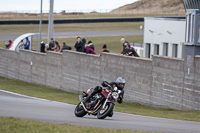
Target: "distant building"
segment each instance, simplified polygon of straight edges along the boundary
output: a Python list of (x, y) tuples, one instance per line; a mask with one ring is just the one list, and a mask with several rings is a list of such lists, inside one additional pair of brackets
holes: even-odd
[(186, 24), (185, 19), (171, 18), (145, 18), (144, 25), (144, 40), (143, 57), (151, 58), (153, 54), (154, 55), (159, 55), (172, 57), (183, 58), (185, 54), (185, 44), (184, 46), (185, 38), (185, 30)]

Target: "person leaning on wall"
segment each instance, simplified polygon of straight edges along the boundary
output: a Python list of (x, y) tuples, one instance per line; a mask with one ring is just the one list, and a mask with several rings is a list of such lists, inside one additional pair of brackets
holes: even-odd
[(122, 54), (124, 55), (131, 56), (139, 57), (139, 56), (133, 47), (130, 47), (130, 44), (128, 44), (127, 43), (126, 48)]
[(130, 43), (126, 41), (125, 38), (121, 38), (121, 42), (123, 46), (123, 51), (120, 53), (123, 54), (124, 53), (126, 49), (126, 45)]
[(102, 48), (101, 53), (104, 52), (111, 52), (107, 49), (107, 45), (105, 43)]
[(63, 52), (63, 50), (72, 50), (72, 47), (65, 44), (67, 43), (63, 42), (63, 45), (60, 52)]

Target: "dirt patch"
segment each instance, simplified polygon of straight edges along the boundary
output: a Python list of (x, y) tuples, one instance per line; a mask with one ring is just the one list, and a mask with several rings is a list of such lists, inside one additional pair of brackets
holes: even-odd
[(137, 13), (144, 14), (185, 14), (185, 11), (184, 6), (182, 0), (141, 0), (134, 3), (126, 5), (111, 11), (111, 13), (120, 13), (124, 12), (128, 13), (132, 13), (139, 14)]

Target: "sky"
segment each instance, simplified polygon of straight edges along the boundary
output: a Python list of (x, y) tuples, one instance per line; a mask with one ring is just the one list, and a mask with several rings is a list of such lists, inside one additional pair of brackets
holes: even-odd
[[(54, 11), (60, 11), (64, 10), (69, 11), (94, 11), (94, 9), (97, 11), (106, 11), (114, 9), (124, 5), (133, 3), (134, 2), (139, 1), (137, 0), (54, 0)], [(5, 11), (24, 11), (31, 12), (40, 11), (40, 6), (41, 0), (0, 0), (0, 12)], [(49, 9), (49, 1), (51, 0), (43, 0), (43, 9), (44, 11), (48, 11)]]

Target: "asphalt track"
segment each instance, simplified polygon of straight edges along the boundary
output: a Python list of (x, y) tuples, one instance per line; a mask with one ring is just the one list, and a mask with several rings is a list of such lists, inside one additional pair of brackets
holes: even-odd
[(66, 123), (81, 126), (98, 127), (102, 128), (119, 129), (126, 129), (144, 131), (164, 132), (175, 133), (200, 133), (200, 122), (195, 122), (176, 120), (167, 119), (142, 116), (129, 114), (114, 112), (113, 118), (107, 117), (106, 119), (102, 120), (97, 119), (95, 116), (87, 115), (82, 118), (78, 118), (74, 116), (74, 111), (75, 105), (46, 100), (17, 94), (1, 90), (0, 91), (0, 116), (5, 117), (12, 117), (24, 119), (29, 119), (39, 121), (54, 123)]
[[(94, 36), (112, 36), (129, 35), (143, 35), (144, 30), (137, 30), (135, 31), (101, 31), (85, 32), (55, 32), (53, 36), (55, 38), (64, 38), (75, 37), (79, 36), (83, 37)], [(24, 33), (15, 33), (17, 34), (11, 33), (13, 34), (0, 34), (0, 41), (14, 40), (15, 39), (19, 36), (23, 34)], [(46, 34), (41, 37), (43, 38), (47, 38), (47, 34), (43, 33), (44, 34)]]

